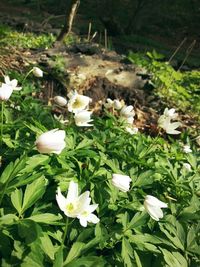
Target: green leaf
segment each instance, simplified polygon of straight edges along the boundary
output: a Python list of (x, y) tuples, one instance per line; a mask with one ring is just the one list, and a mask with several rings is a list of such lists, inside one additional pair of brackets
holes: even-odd
[(13, 180), (17, 175), (24, 167), (26, 163), (27, 157), (24, 155), (22, 155), (21, 158), (16, 159), (14, 163), (12, 162), (9, 163), (3, 172), (0, 178), (0, 184), (4, 184), (9, 182)]
[(94, 141), (86, 138), (85, 136), (84, 139), (79, 143), (75, 149), (75, 150), (82, 149), (88, 147), (92, 145)]
[(122, 241), (122, 248), (121, 255), (125, 264), (124, 266), (130, 267), (134, 266), (132, 264), (131, 258), (133, 258), (133, 250), (130, 244), (126, 238), (123, 238)]
[(148, 214), (144, 211), (142, 212), (137, 212), (131, 220), (128, 225), (128, 228), (131, 229), (132, 229), (145, 225), (148, 219)]
[(0, 226), (1, 224), (4, 225), (4, 224), (7, 225), (12, 224), (19, 219), (18, 218), (16, 215), (12, 214), (7, 214), (5, 215), (0, 217)]
[(53, 267), (63, 267), (64, 266), (63, 263), (63, 246), (60, 246), (60, 247), (57, 252), (55, 256), (55, 258), (54, 262)]
[(54, 260), (54, 256), (56, 251), (56, 249), (53, 245), (51, 240), (48, 235), (44, 232), (43, 231), (43, 236), (40, 237), (41, 242), (41, 246), (46, 255), (48, 255), (48, 257), (52, 260)]
[[(21, 263), (20, 267), (31, 267), (29, 266), (40, 267), (45, 266), (44, 263), (44, 255), (43, 251), (40, 246), (40, 241), (39, 239), (32, 243), (29, 250), (30, 251), (27, 255), (27, 251), (24, 260), (23, 258), (23, 263)], [(30, 229), (29, 230), (30, 232)]]
[(26, 186), (26, 189), (24, 195), (23, 204), (21, 213), (22, 213), (34, 204), (37, 200), (41, 198), (45, 192), (47, 184), (47, 180), (42, 176), (35, 181), (31, 183), (32, 184)]
[(5, 184), (9, 179), (13, 170), (14, 164), (13, 162), (10, 162), (9, 165), (7, 165), (2, 174), (0, 178), (0, 182), (1, 184)]
[(97, 256), (87, 256), (83, 257), (76, 259), (69, 263), (63, 266), (66, 267), (95, 267), (93, 266), (102, 267), (107, 267), (108, 265), (106, 261), (101, 257)]
[(69, 252), (65, 261), (64, 260), (64, 264), (66, 264), (70, 262), (76, 258), (80, 256), (82, 250), (85, 245), (85, 243), (81, 242), (77, 242), (73, 243), (73, 244)]
[(166, 249), (164, 249), (160, 248), (161, 252), (162, 251), (164, 258), (165, 261), (168, 265), (170, 267), (174, 266), (179, 267), (183, 267), (176, 257), (170, 252)]
[(20, 215), (21, 213), (22, 206), (22, 202), (23, 194), (22, 189), (16, 189), (15, 191), (11, 193), (11, 201), (13, 205), (18, 212)]
[(135, 262), (136, 260), (137, 267), (143, 267), (140, 259), (136, 251), (134, 249)]
[(22, 174), (23, 173), (31, 172), (34, 168), (39, 166), (41, 165), (45, 165), (50, 161), (50, 157), (46, 155), (38, 154), (39, 155), (35, 155), (32, 157), (27, 159), (26, 163), (26, 167), (22, 170)]
[(149, 171), (146, 171), (142, 173), (138, 176), (136, 181), (132, 183), (134, 184), (133, 185), (134, 187), (137, 186), (139, 187), (152, 184), (154, 182), (153, 177), (153, 176), (155, 172), (151, 170), (147, 170)]
[(184, 251), (184, 247), (177, 235), (177, 230), (171, 225), (167, 223), (163, 224), (159, 223), (160, 229), (167, 237), (175, 246), (183, 251)]
[(57, 224), (57, 221), (62, 219), (62, 216), (60, 214), (58, 215), (53, 214), (49, 213), (45, 213), (41, 214), (38, 214), (30, 216), (32, 217), (26, 218), (32, 220), (39, 223), (48, 224)]

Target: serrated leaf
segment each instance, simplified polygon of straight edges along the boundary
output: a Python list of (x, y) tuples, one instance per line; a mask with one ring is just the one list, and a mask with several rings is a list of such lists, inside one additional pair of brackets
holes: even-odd
[(81, 242), (77, 242), (73, 243), (73, 244), (69, 252), (65, 261), (64, 260), (64, 265), (70, 262), (76, 258), (80, 256), (82, 250), (85, 245), (85, 243)]
[(76, 146), (75, 150), (77, 150), (85, 148), (90, 146), (95, 142), (93, 140), (87, 139), (86, 137)]
[(165, 262), (167, 263), (169, 267), (175, 266), (177, 267), (181, 267), (181, 265), (174, 255), (169, 251), (165, 249), (160, 248), (161, 252), (162, 251), (164, 258)]
[(0, 226), (1, 224), (4, 225), (2, 224), (8, 225), (14, 223), (17, 219), (18, 221), (18, 217), (16, 215), (12, 214), (7, 214), (5, 215), (0, 217)]
[(134, 184), (133, 185), (134, 187), (137, 186), (139, 187), (152, 184), (154, 182), (153, 178), (154, 172), (155, 171), (150, 170), (146, 171), (142, 173), (138, 176), (136, 181), (132, 183)]
[(63, 266), (66, 267), (95, 267), (93, 266), (102, 267), (107, 267), (108, 265), (106, 261), (101, 257), (97, 256), (87, 256), (83, 257), (76, 259), (69, 263)]
[(54, 262), (53, 267), (63, 267), (64, 266), (63, 263), (63, 246), (60, 246), (60, 247), (55, 255), (55, 259)]
[(13, 205), (19, 214), (21, 214), (22, 205), (23, 193), (21, 189), (16, 189), (15, 191), (11, 193), (11, 201)]
[(61, 215), (57, 215), (49, 213), (45, 213), (41, 214), (38, 214), (30, 216), (32, 217), (26, 218), (32, 220), (39, 223), (48, 224), (56, 224), (57, 221), (62, 219), (62, 216)]
[(26, 255), (24, 259), (23, 258), (23, 263), (21, 263), (20, 267), (31, 267), (29, 266), (39, 267), (44, 266), (44, 255), (43, 251), (40, 246), (40, 241), (39, 239), (37, 240), (31, 244), (29, 251), (31, 251), (27, 254), (26, 252)]
[[(17, 175), (24, 167), (27, 159), (26, 155), (24, 155), (17, 159), (16, 159), (14, 163), (12, 162), (9, 163), (3, 172), (0, 178), (0, 184), (4, 184), (12, 181)], [(9, 185), (8, 183), (7, 186)]]
[(3, 184), (7, 182), (8, 181), (11, 174), (13, 170), (14, 164), (13, 162), (10, 162), (9, 165), (7, 165), (2, 174), (0, 178), (0, 183)]
[(142, 267), (142, 264), (140, 259), (136, 251), (134, 249), (134, 255), (137, 267)]
[(123, 238), (122, 241), (122, 246), (121, 255), (125, 264), (125, 266), (130, 267), (132, 267), (132, 263), (131, 258), (133, 258), (133, 250), (130, 244), (126, 238)]
[(53, 246), (52, 242), (48, 235), (47, 235), (44, 231), (43, 236), (40, 237), (41, 242), (41, 246), (43, 250), (48, 256), (51, 260), (54, 260), (54, 256), (57, 249)]
[(166, 223), (164, 224), (158, 224), (160, 225), (160, 229), (167, 237), (175, 246), (183, 251), (184, 251), (184, 247), (177, 235), (177, 231), (176, 230), (173, 226)]
[(144, 225), (147, 222), (148, 216), (146, 212), (137, 212), (131, 220), (128, 225), (128, 226), (129, 229), (133, 229)]
[(41, 165), (45, 165), (49, 162), (50, 158), (50, 157), (46, 155), (38, 154), (39, 155), (35, 155), (32, 157), (27, 159), (26, 163), (26, 167), (22, 170), (22, 173), (30, 172), (36, 167)]
[(45, 192), (47, 184), (47, 180), (43, 176), (37, 179), (37, 180), (26, 186), (26, 189), (24, 195), (22, 210), (21, 212), (24, 213), (25, 209), (26, 210), (33, 205), (36, 201), (42, 197)]

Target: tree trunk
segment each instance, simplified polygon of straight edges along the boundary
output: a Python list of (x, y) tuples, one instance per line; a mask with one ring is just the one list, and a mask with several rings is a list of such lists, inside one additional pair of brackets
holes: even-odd
[(135, 10), (134, 8), (131, 16), (131, 17), (127, 26), (125, 29), (125, 31), (128, 35), (129, 34), (133, 33), (134, 28), (137, 22), (137, 17), (138, 15), (141, 11), (145, 5), (145, 0), (138, 0), (136, 4)]
[(59, 42), (63, 40), (65, 36), (67, 36), (71, 31), (73, 23), (74, 18), (76, 14), (76, 12), (80, 3), (80, 0), (70, 0), (67, 6), (66, 11), (64, 27), (62, 29), (56, 40), (56, 42)]

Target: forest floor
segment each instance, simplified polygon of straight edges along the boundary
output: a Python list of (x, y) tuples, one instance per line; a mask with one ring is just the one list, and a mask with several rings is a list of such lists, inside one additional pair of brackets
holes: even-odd
[[(60, 94), (64, 96), (71, 90), (75, 89), (79, 92), (89, 96), (93, 99), (93, 103), (97, 103), (93, 108), (97, 113), (106, 98), (116, 99), (123, 99), (125, 103), (133, 105), (136, 111), (135, 125), (142, 131), (147, 131), (154, 135), (156, 134), (156, 126), (157, 120), (167, 104), (162, 100), (152, 91), (144, 89), (148, 82), (148, 78), (142, 79), (147, 73), (145, 69), (127, 62), (125, 57), (113, 51), (109, 51), (96, 44), (82, 42), (68, 46), (63, 45), (58, 48), (38, 49), (19, 48), (14, 46), (1, 47), (0, 58), (1, 62), (0, 69), (1, 74), (5, 73), (9, 70), (15, 70), (22, 74), (29, 70), (31, 66), (38, 65), (45, 71), (45, 80), (42, 86), (42, 92), (39, 97), (46, 98), (46, 102), (50, 103), (49, 99), (52, 99), (54, 95)], [(21, 30), (25, 33), (29, 31), (40, 33), (52, 31), (52, 25), (48, 23), (49, 14), (44, 13), (42, 18), (36, 22), (37, 12), (34, 12), (28, 8), (11, 6), (3, 1), (0, 4), (0, 20), (1, 22)], [(197, 117), (180, 112), (180, 117), (183, 124), (183, 128), (191, 128), (195, 133), (199, 127)], [(54, 32), (60, 30), (53, 28)]]

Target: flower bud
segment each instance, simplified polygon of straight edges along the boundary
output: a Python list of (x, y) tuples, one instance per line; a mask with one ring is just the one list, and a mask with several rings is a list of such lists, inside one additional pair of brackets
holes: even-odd
[(122, 108), (122, 103), (117, 99), (115, 99), (113, 105), (114, 109), (119, 110)]
[(191, 165), (188, 163), (183, 163), (183, 168), (188, 172), (192, 171), (191, 170)]
[(34, 76), (39, 78), (42, 77), (43, 77), (43, 72), (40, 68), (36, 67), (33, 67), (33, 74)]
[(160, 218), (163, 218), (163, 213), (161, 209), (162, 208), (167, 208), (167, 204), (157, 199), (157, 198), (150, 195), (148, 195), (145, 197), (144, 206), (146, 210), (149, 214), (151, 218), (157, 221), (159, 221)]
[(1, 101), (5, 101), (9, 99), (13, 91), (12, 87), (8, 85), (4, 84), (2, 84), (0, 88), (0, 99)]
[(66, 106), (67, 102), (67, 101), (64, 97), (60, 96), (55, 96), (54, 99), (55, 103), (62, 107), (62, 106)]
[(50, 131), (44, 133), (38, 137), (35, 143), (38, 151), (41, 153), (51, 153), (60, 154), (63, 149), (65, 148), (66, 144), (64, 140), (65, 138), (65, 131), (63, 130), (54, 129)]
[(119, 174), (113, 174), (112, 177), (112, 183), (115, 187), (124, 192), (125, 192), (129, 191), (130, 187), (130, 182), (132, 181), (130, 177), (125, 175)]
[(81, 111), (75, 114), (74, 118), (75, 120), (75, 124), (78, 126), (85, 126), (87, 127), (92, 126), (94, 125), (88, 123), (94, 120), (91, 119), (91, 113), (93, 113), (85, 110), (84, 110), (82, 111)]
[(125, 106), (121, 109), (120, 114), (122, 117), (126, 117), (127, 118), (135, 115), (135, 113), (133, 109), (133, 106), (131, 105), (127, 106)]

